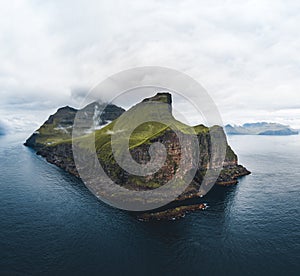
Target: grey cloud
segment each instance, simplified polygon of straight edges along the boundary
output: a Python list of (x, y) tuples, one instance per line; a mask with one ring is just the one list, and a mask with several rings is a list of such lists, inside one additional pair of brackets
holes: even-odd
[(83, 101), (87, 95), (89, 91), (89, 89), (88, 88), (80, 87), (76, 87), (71, 90), (71, 98), (75, 100), (76, 101)]
[[(57, 1), (53, 2), (39, 1), (16, 1), (15, 5), (2, 3), (0, 9), (1, 22), (0, 29), (0, 85), (1, 101), (5, 108), (14, 108), (31, 111), (36, 108), (52, 108), (68, 104), (76, 107), (80, 104), (85, 92), (102, 80), (119, 71), (137, 66), (154, 65), (170, 67), (188, 73), (205, 87), (217, 104), (225, 121), (239, 123), (243, 120), (248, 121), (267, 118), (292, 122), (295, 126), (300, 127), (299, 113), (290, 111), (283, 114), (282, 110), (299, 110), (297, 103), (300, 99), (298, 89), (299, 85), (300, 61), (299, 50), (300, 42), (298, 25), (300, 25), (299, 2), (279, 0), (271, 1), (198, 1), (194, 0), (178, 1), (148, 1), (88, 1)], [(112, 100), (103, 90), (103, 100)]]

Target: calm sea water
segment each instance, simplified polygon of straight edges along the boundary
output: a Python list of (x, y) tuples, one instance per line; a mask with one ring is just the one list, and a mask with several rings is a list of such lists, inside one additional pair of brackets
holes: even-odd
[(184, 219), (172, 222), (147, 223), (139, 222), (129, 214), (108, 206), (97, 200), (80, 181), (40, 158), (31, 150), (21, 145), (23, 138), (6, 136), (0, 138), (0, 228), (0, 275), (7, 275), (300, 275), (300, 218), (299, 214), (300, 176), (300, 136), (278, 137), (248, 136), (237, 136), (229, 138), (230, 143), (240, 157), (240, 162), (252, 171), (252, 175), (243, 178), (237, 186), (227, 188), (215, 186), (204, 199), (209, 205), (209, 209), (187, 215)]

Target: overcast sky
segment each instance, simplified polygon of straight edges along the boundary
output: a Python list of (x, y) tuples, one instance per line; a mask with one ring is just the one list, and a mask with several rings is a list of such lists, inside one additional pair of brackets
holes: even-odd
[(165, 0), (129, 1), (34, 1), (0, 1), (0, 111), (1, 121), (8, 125), (12, 123), (20, 129), (25, 127), (29, 132), (45, 120), (57, 107), (68, 104), (77, 107), (86, 91), (105, 78), (122, 70), (138, 66), (156, 65), (173, 68), (188, 74), (198, 81), (208, 91), (220, 110), (224, 123), (239, 123), (259, 121), (278, 121), (300, 129), (300, 1), (275, 0), (239, 1), (188, 1)]

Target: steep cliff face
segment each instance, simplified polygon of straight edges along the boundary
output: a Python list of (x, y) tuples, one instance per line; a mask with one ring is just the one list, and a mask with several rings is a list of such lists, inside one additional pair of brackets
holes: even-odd
[[(106, 172), (114, 182), (129, 189), (136, 190), (144, 190), (153, 189), (165, 184), (172, 178), (179, 166), (181, 149), (177, 138), (173, 131), (165, 131), (162, 135), (148, 141), (151, 143), (158, 142), (162, 142), (167, 149), (168, 158), (162, 168), (154, 174), (145, 177), (130, 175), (125, 171), (113, 160), (107, 160), (107, 148), (102, 156), (101, 152), (101, 148), (98, 152), (98, 157), (99, 161)], [(72, 174), (79, 177), (73, 158), (72, 148), (72, 144), (68, 142), (54, 144), (38, 148), (37, 154), (45, 157), (48, 162), (54, 164)], [(238, 164), (238, 159), (236, 155), (228, 145), (225, 161), (224, 159), (223, 168), (217, 180), (216, 184), (225, 186), (238, 183), (238, 178), (249, 174), (250, 172), (241, 165)], [(209, 160), (209, 151), (210, 143), (209, 134), (200, 133), (198, 135), (202, 148), (200, 159), (199, 167), (193, 181), (185, 192), (180, 198), (181, 200), (197, 196), (199, 189), (207, 168)], [(150, 157), (148, 151), (150, 144), (143, 144), (130, 150), (133, 159), (140, 163), (147, 163)], [(192, 167), (194, 164), (186, 165)]]
[[(167, 126), (161, 123), (155, 122), (148, 122), (141, 125), (135, 129), (131, 136), (130, 145), (130, 154), (135, 161), (141, 164), (145, 164), (150, 161), (149, 149), (150, 145), (156, 142), (162, 143), (165, 147), (167, 154), (167, 158), (163, 165), (156, 173), (145, 176), (139, 176), (130, 174), (119, 166), (113, 155), (110, 141), (113, 130), (114, 122), (113, 122), (95, 132), (95, 143), (98, 159), (105, 171), (114, 182), (131, 190), (145, 190), (154, 189), (163, 185), (168, 182), (172, 178), (179, 168), (182, 152), (184, 149), (180, 144), (179, 140), (175, 132)], [(73, 158), (71, 134), (65, 132), (61, 135), (56, 132), (58, 125), (67, 129), (74, 120), (76, 110), (67, 107), (58, 110), (58, 112), (50, 117), (41, 128), (26, 141), (26, 145), (36, 149), (38, 154), (46, 158), (46, 160), (79, 177)], [(211, 132), (221, 128), (217, 126), (210, 128), (200, 125), (193, 128), (199, 141), (200, 154), (198, 168), (194, 179), (187, 189), (178, 199), (179, 200), (198, 196), (199, 189), (204, 176), (207, 170), (211, 156)], [(229, 185), (237, 183), (239, 177), (250, 173), (247, 169), (238, 164), (238, 157), (227, 144), (226, 155), (223, 165), (223, 168), (216, 183), (220, 185)], [(157, 101), (166, 104), (166, 111), (170, 116), (172, 110), (171, 106), (172, 100), (171, 95), (167, 93), (159, 93), (153, 97), (144, 100), (143, 102), (152, 101)], [(186, 161), (185, 167), (187, 170), (195, 166), (191, 159)], [(120, 116), (122, 110), (118, 109), (114, 116), (110, 115), (109, 119)], [(174, 121), (183, 131), (186, 126), (174, 119)], [(133, 112), (138, 105), (127, 112)], [(88, 110), (96, 110), (89, 105)], [(105, 118), (101, 118), (101, 122), (105, 121)], [(221, 130), (221, 134), (226, 135)]]

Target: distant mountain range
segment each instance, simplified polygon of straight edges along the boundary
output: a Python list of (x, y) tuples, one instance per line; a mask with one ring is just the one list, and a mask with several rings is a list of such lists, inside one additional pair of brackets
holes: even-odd
[(279, 136), (296, 135), (299, 133), (298, 130), (295, 130), (291, 128), (287, 125), (283, 125), (278, 123), (258, 122), (256, 123), (246, 123), (241, 126), (239, 125), (231, 125), (229, 124), (225, 126), (225, 130), (228, 135), (260, 135)]

